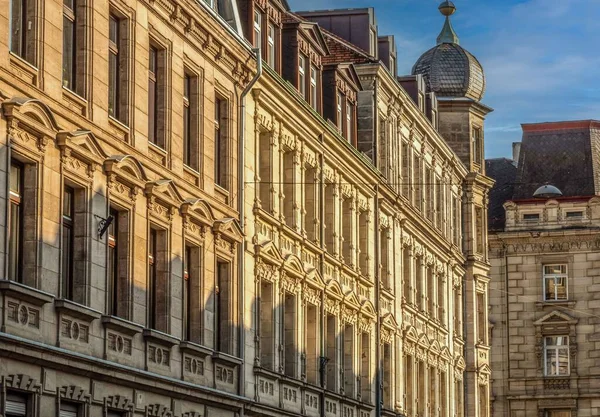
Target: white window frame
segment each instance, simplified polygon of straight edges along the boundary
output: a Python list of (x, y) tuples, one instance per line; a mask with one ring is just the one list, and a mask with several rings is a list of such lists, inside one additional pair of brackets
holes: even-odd
[(315, 109), (317, 109), (317, 69), (314, 65), (310, 65), (310, 100), (311, 106)]
[[(543, 289), (543, 297), (544, 301), (556, 302), (567, 301), (569, 298), (569, 286), (568, 265), (563, 263), (564, 264), (543, 264), (542, 267)], [(556, 279), (565, 279), (565, 298), (558, 298), (556, 291)], [(546, 288), (548, 278), (555, 281), (555, 287), (554, 298), (546, 298), (547, 293)], [(565, 272), (557, 273), (546, 273), (546, 268), (549, 267), (558, 267), (556, 266), (563, 267)]]
[(306, 59), (304, 55), (300, 54), (299, 57), (298, 65), (299, 77), (299, 91), (302, 96), (306, 99), (306, 78), (305, 69)]
[(255, 39), (255, 47), (262, 49), (262, 15), (260, 11), (255, 9), (254, 14), (254, 23), (253, 23)]
[(274, 68), (276, 56), (275, 51), (275, 26), (271, 23), (268, 24), (267, 33), (268, 53), (267, 57), (269, 65)]
[[(557, 335), (553, 336), (544, 336), (544, 375), (554, 377), (565, 377), (570, 376), (570, 356), (569, 335)], [(561, 374), (560, 373), (554, 374), (550, 374), (548, 368), (548, 355), (551, 354), (554, 356), (554, 362), (557, 370), (560, 371), (559, 351), (566, 350), (567, 366), (567, 374)], [(548, 339), (553, 337), (560, 337), (565, 338), (567, 344), (563, 345), (548, 345)]]
[(337, 125), (341, 133), (343, 130), (343, 111), (342, 102), (344, 101), (344, 97), (341, 92), (337, 91), (337, 101), (336, 105), (337, 107)]
[(349, 142), (353, 141), (352, 140), (352, 135), (353, 131), (352, 126), (352, 108), (353, 106), (349, 103), (351, 102), (346, 101), (346, 137)]

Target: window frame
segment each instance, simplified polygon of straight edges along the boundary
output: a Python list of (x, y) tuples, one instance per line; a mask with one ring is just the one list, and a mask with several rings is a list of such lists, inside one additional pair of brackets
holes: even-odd
[[(567, 377), (571, 375), (571, 371), (570, 366), (571, 366), (570, 351), (570, 337), (567, 335), (545, 335), (543, 341), (543, 349), (544, 353), (543, 357), (544, 363), (543, 370), (544, 368), (544, 376), (549, 377)], [(560, 360), (560, 350), (566, 350), (566, 364), (567, 374), (560, 374), (561, 365)], [(554, 374), (548, 372), (548, 362), (549, 358), (548, 355), (551, 351), (555, 357), (553, 363), (558, 372)], [(560, 337), (566, 339), (566, 344), (562, 345), (548, 345), (548, 339), (558, 338)]]
[[(76, 88), (77, 70), (77, 22), (78, 14), (77, 9), (79, 0), (63, 0), (63, 7), (63, 75), (63, 86), (71, 91), (75, 92)], [(70, 31), (67, 31), (66, 25), (67, 21), (71, 24)], [(67, 50), (67, 38), (70, 42), (70, 50)], [(67, 55), (69, 55), (70, 63), (66, 61)], [(68, 1), (72, 3), (72, 5), (67, 5)]]
[[(25, 168), (23, 163), (12, 158), (11, 163), (11, 183), (9, 187), (9, 202), (10, 208), (9, 217), (9, 279), (19, 282), (23, 282), (23, 239), (24, 217), (24, 208), (23, 201)], [(17, 185), (18, 189), (12, 190), (12, 179), (16, 173), (18, 176)], [(15, 225), (13, 222), (14, 214), (18, 214), (18, 219)], [(16, 244), (13, 243), (15, 231), (17, 232), (17, 240)], [(13, 168), (19, 171), (13, 173)], [(17, 230), (12, 230), (16, 227)]]
[(62, 298), (72, 300), (74, 299), (73, 278), (75, 264), (74, 250), (76, 222), (75, 219), (75, 203), (76, 193), (75, 188), (65, 183), (63, 189), (62, 213), (61, 217), (62, 225), (62, 234), (61, 255), (62, 269), (61, 273), (62, 289)]
[(306, 65), (308, 58), (301, 52), (298, 59), (298, 89), (303, 98), (307, 99), (306, 76)]
[(310, 89), (310, 105), (316, 110), (318, 110), (318, 68), (314, 65), (311, 64), (309, 69)]
[[(32, 401), (31, 397), (32, 393), (12, 389), (8, 388), (10, 389), (6, 389), (3, 405), (5, 409), (4, 412), (6, 417), (30, 417), (31, 415)], [(18, 414), (13, 413), (8, 415), (7, 404), (10, 401), (14, 403), (24, 404), (24, 411)], [(24, 402), (14, 400), (18, 398)]]
[(159, 113), (158, 106), (160, 85), (159, 84), (159, 49), (152, 41), (149, 46), (148, 54), (149, 58), (148, 65), (148, 141), (156, 146), (163, 147), (159, 142), (159, 126), (158, 119)]
[[(564, 302), (569, 300), (569, 269), (567, 263), (547, 263), (542, 265), (543, 296), (543, 300), (546, 302)], [(557, 298), (557, 289), (558, 287), (556, 283), (558, 279), (564, 279), (565, 281), (564, 288), (565, 286), (565, 298)], [(547, 298), (548, 293), (547, 284), (548, 279), (554, 280), (554, 298)], [(564, 267), (565, 272), (557, 273), (546, 273), (546, 268), (549, 267)]]
[(255, 7), (253, 15), (253, 26), (254, 46), (262, 51), (263, 47), (262, 43), (263, 43), (262, 35), (263, 17), (263, 12)]
[(214, 114), (214, 138), (214, 182), (217, 186), (226, 191), (230, 191), (230, 180), (231, 170), (229, 161), (230, 149), (229, 123), (230, 111), (230, 100), (224, 95), (215, 91)]
[(274, 69), (276, 69), (276, 55), (277, 57), (276, 48), (276, 28), (274, 23), (268, 21), (267, 30), (267, 63)]

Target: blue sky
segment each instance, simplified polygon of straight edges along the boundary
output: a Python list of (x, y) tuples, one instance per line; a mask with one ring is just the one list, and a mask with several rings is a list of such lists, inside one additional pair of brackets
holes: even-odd
[[(600, 0), (453, 0), (458, 9), (452, 19), (455, 30), (460, 38), (461, 45), (475, 55), (483, 65), (487, 79), (487, 89), (483, 102), (496, 110), (488, 116), (486, 127), (486, 158), (511, 156), (511, 143), (521, 139), (521, 123), (563, 120), (600, 119)], [(443, 24), (443, 18), (437, 10), (440, 0), (289, 0), (292, 10), (315, 10), (374, 6), (380, 35), (389, 34), (395, 35), (398, 51), (398, 69), (400, 74), (408, 74), (420, 54), (432, 47)]]

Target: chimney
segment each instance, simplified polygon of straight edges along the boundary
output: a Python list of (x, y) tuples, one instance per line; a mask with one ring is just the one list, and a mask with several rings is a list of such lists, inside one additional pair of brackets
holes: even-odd
[(513, 142), (512, 145), (512, 156), (513, 162), (515, 166), (518, 166), (519, 159), (521, 147), (521, 142)]

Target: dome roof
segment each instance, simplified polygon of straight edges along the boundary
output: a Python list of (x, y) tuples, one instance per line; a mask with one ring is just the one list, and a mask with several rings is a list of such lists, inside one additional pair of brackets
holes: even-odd
[(446, 18), (445, 24), (437, 40), (438, 44), (423, 54), (417, 61), (412, 70), (413, 75), (421, 74), (425, 76), (428, 90), (435, 92), (438, 97), (466, 97), (478, 101), (482, 99), (485, 92), (485, 77), (483, 69), (478, 60), (470, 53), (459, 45), (459, 40), (451, 25), (449, 17), (456, 9), (452, 1), (445, 1), (440, 5), (439, 9)]

